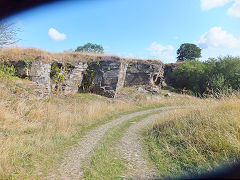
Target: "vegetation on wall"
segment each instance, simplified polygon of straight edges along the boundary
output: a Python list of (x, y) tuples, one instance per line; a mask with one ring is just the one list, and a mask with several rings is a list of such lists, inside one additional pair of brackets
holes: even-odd
[(56, 62), (54, 62), (51, 67), (51, 71), (50, 75), (53, 80), (55, 81), (56, 85), (56, 90), (60, 90), (61, 87), (63, 82), (65, 79), (67, 74), (70, 69), (70, 66), (72, 66), (68, 63), (64, 64), (60, 64)]
[[(80, 87), (80, 90), (83, 92), (90, 92), (92, 87), (93, 87), (94, 83), (94, 81), (95, 73), (96, 73), (94, 69), (94, 66), (92, 67), (88, 67), (88, 68), (85, 73), (83, 78), (82, 83)], [(98, 60), (94, 63), (97, 63), (93, 65), (101, 66), (100, 65), (100, 59), (96, 59)], [(88, 61), (88, 66), (89, 66), (93, 63), (92, 61)]]
[(176, 80), (175, 87), (177, 88), (190, 90), (194, 93), (201, 95), (206, 94), (219, 94), (223, 93), (224, 94), (228, 93), (233, 90), (240, 90), (240, 58), (236, 57), (226, 56), (227, 57), (212, 58), (205, 62), (203, 62), (196, 60), (188, 60), (181, 64), (173, 71), (176, 76)]
[(17, 75), (16, 74), (16, 70), (13, 65), (11, 66), (6, 65), (4, 64), (0, 64), (0, 77), (13, 76)]
[(23, 61), (24, 61), (24, 64), (26, 68), (29, 68), (31, 66), (33, 59), (28, 57), (25, 57)]

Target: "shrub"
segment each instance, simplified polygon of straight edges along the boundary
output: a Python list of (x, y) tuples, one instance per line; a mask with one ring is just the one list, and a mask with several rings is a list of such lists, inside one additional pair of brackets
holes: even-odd
[(204, 77), (206, 66), (205, 64), (199, 61), (193, 60), (188, 60), (183, 63), (177, 68), (174, 71), (175, 76), (176, 74), (176, 82), (175, 86), (182, 89), (187, 89), (191, 90), (195, 93), (202, 93), (204, 92), (205, 82), (205, 77)]
[(32, 62), (32, 58), (29, 58), (25, 57), (23, 61), (24, 61), (25, 67), (28, 68), (31, 66)]
[(194, 60), (189, 60), (182, 63), (179, 67), (174, 70), (174, 74), (176, 75), (176, 80), (175, 87), (182, 89), (187, 89), (192, 91), (196, 94), (202, 94), (211, 92), (212, 93), (217, 93), (225, 91), (229, 89), (236, 90), (240, 90), (240, 58), (236, 57), (226, 56), (227, 57), (212, 58), (205, 62)]
[(2, 64), (0, 64), (0, 75), (1, 77), (6, 76), (15, 76), (16, 75), (16, 71), (13, 65), (11, 66), (6, 65)]

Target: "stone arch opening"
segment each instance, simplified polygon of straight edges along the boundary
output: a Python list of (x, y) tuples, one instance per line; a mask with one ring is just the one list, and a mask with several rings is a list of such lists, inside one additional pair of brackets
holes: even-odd
[(158, 85), (156, 86), (160, 85), (161, 81), (161, 77), (159, 77), (156, 73), (153, 77), (153, 79), (154, 85)]

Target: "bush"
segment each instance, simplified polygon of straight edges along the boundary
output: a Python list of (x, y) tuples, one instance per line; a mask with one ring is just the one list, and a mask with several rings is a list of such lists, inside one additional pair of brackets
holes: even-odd
[(191, 90), (195, 93), (203, 93), (204, 91), (204, 84), (205, 80), (204, 76), (205, 70), (206, 69), (205, 64), (199, 61), (193, 60), (188, 60), (183, 63), (177, 68), (174, 70), (174, 74), (175, 74), (177, 79), (176, 84), (177, 87), (183, 89), (187, 89)]
[(13, 65), (11, 66), (6, 65), (2, 64), (0, 64), (0, 75), (1, 77), (10, 76), (15, 76), (16, 75), (16, 71)]
[(212, 93), (219, 93), (230, 89), (233, 90), (240, 90), (240, 57), (234, 57), (228, 56), (226, 57), (212, 58), (205, 62), (201, 62), (196, 60), (189, 60), (182, 63), (179, 67), (174, 70), (174, 74), (176, 75), (176, 82), (174, 86), (181, 89), (187, 89), (193, 91), (193, 93), (202, 95)]

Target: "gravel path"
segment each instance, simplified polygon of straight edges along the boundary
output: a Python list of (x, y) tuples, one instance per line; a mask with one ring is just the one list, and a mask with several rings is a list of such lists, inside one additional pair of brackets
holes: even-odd
[[(141, 130), (149, 125), (154, 123), (160, 116), (164, 116), (164, 114), (168, 113), (168, 111), (164, 111), (163, 113), (151, 115), (146, 118), (143, 119), (139, 122), (137, 122), (130, 126), (130, 128), (125, 132), (123, 137), (122, 138), (119, 142), (116, 148), (119, 150), (125, 160), (127, 160), (128, 164), (126, 165), (128, 169), (128, 173), (123, 175), (122, 177), (129, 179), (156, 179), (161, 177), (158, 175), (156, 167), (151, 163), (151, 161), (144, 150), (143, 145), (143, 139), (142, 139), (140, 134)], [(176, 109), (176, 107), (166, 107), (161, 110), (165, 110)]]
[(84, 136), (78, 144), (74, 145), (71, 149), (66, 151), (65, 154), (65, 158), (62, 163), (59, 169), (48, 176), (47, 179), (65, 179), (63, 180), (72, 179), (80, 179), (83, 175), (83, 167), (89, 164), (90, 162), (91, 156), (94, 149), (98, 144), (98, 143), (105, 134), (109, 129), (133, 118), (142, 115), (157, 111), (172, 108), (170, 107), (163, 107), (161, 108), (151, 109), (133, 113), (126, 115), (124, 115), (107, 123), (95, 128)]

